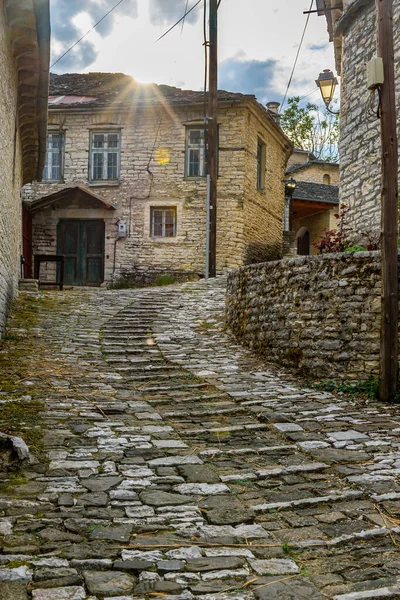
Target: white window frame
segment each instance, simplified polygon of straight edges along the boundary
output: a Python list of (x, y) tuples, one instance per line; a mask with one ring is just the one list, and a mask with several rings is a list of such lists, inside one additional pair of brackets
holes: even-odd
[[(45, 165), (43, 170), (42, 181), (47, 182), (60, 182), (63, 180), (64, 162), (64, 132), (56, 131), (49, 131), (47, 136), (46, 153)], [(52, 145), (53, 137), (58, 137), (60, 141), (60, 146), (57, 148), (53, 148)], [(53, 165), (53, 156), (58, 156), (59, 160), (59, 165)], [(53, 168), (59, 169), (59, 177), (53, 177)]]
[[(158, 239), (167, 239), (176, 238), (177, 232), (177, 206), (150, 206), (150, 234), (151, 238)], [(165, 235), (166, 219), (166, 211), (172, 211), (174, 216), (173, 217), (173, 235), (169, 236)], [(154, 211), (162, 211), (162, 231), (161, 235), (155, 235)]]
[[(206, 177), (206, 156), (205, 133), (204, 126), (186, 126), (185, 160), (185, 179), (201, 179)], [(192, 152), (197, 152), (200, 151), (199, 162), (199, 174), (194, 175), (190, 174), (190, 170)], [(200, 131), (200, 144), (194, 144), (190, 142), (190, 133), (193, 131)]]
[[(89, 180), (91, 183), (112, 182), (119, 182), (120, 174), (121, 146), (121, 130), (92, 130), (90, 133), (90, 146), (89, 169)], [(94, 171), (95, 167), (94, 162), (94, 154), (102, 154), (105, 159), (103, 159), (102, 172), (102, 178), (94, 178)], [(108, 158), (109, 154), (117, 154), (116, 177), (110, 178), (108, 176)], [(104, 148), (94, 148), (94, 136), (101, 135), (105, 136), (105, 141), (107, 144)], [(118, 143), (116, 148), (109, 148), (108, 145), (108, 135), (117, 135)]]

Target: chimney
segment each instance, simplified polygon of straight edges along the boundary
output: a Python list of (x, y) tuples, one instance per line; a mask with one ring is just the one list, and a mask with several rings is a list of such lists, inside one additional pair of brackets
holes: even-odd
[(279, 126), (280, 124), (280, 116), (279, 111), (280, 103), (278, 102), (268, 102), (266, 105), (267, 109), (269, 113), (274, 119)]

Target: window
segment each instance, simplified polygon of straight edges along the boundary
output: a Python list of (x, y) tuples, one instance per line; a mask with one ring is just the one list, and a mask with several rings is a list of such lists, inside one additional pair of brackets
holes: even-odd
[(119, 179), (120, 155), (120, 132), (91, 132), (90, 157), (90, 179), (92, 182), (105, 181), (114, 181)]
[(186, 160), (185, 175), (189, 178), (195, 178), (204, 177), (206, 173), (205, 146), (205, 134), (204, 127), (198, 127), (194, 128), (187, 128), (186, 133)]
[(166, 208), (160, 207), (151, 207), (151, 236), (160, 238), (171, 237), (176, 237), (176, 207), (170, 207)]
[(264, 142), (260, 139), (258, 139), (257, 148), (257, 189), (260, 191), (264, 191), (265, 187), (265, 180), (266, 158), (266, 146)]
[(61, 181), (63, 175), (64, 149), (64, 137), (62, 133), (53, 133), (49, 132), (47, 140), (47, 148), (45, 164), (43, 175), (43, 180), (48, 181), (57, 182)]
[(331, 178), (329, 174), (324, 174), (323, 178), (323, 182), (324, 184), (328, 184), (328, 186), (331, 182)]

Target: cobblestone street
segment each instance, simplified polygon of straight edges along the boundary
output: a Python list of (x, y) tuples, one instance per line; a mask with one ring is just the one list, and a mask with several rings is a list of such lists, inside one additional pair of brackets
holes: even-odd
[[(236, 344), (223, 325), (225, 279), (167, 287), (130, 290), (77, 289), (45, 294), (56, 299), (54, 307), (40, 313), (36, 335), (58, 366), (50, 378), (38, 374), (25, 382), (27, 393), (38, 388), (47, 408), (42, 412), (47, 460), (32, 461), (19, 479), (11, 478), (0, 494), (0, 600), (88, 600), (148, 598), (182, 599), (293, 600), (400, 598), (400, 503), (400, 418), (398, 408), (371, 401), (362, 403), (307, 387), (281, 368), (264, 362)], [(8, 400), (3, 391), (0, 402)]]

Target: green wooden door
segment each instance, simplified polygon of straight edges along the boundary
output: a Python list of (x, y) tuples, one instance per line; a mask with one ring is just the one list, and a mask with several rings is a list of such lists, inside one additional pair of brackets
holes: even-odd
[(57, 253), (65, 256), (65, 265), (64, 280), (65, 284), (80, 286), (99, 286), (104, 280), (104, 250), (105, 228), (104, 220), (97, 220), (64, 219), (59, 221), (57, 236)]

